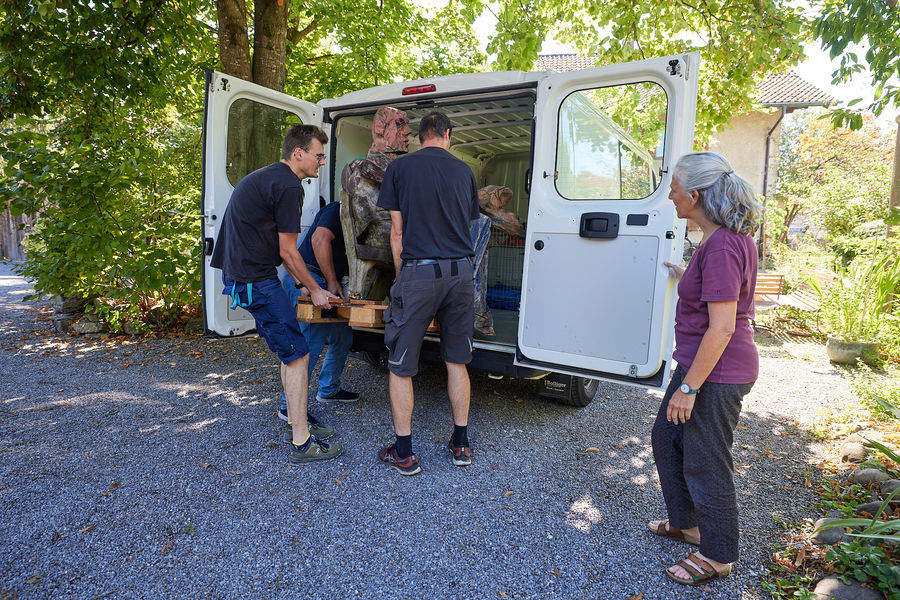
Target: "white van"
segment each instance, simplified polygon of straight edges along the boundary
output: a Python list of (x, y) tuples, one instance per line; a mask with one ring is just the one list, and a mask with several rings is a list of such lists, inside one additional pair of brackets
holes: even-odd
[[(304, 180), (303, 227), (308, 227), (320, 206), (338, 198), (341, 170), (352, 160), (365, 155), (371, 143), (371, 123), (376, 109), (384, 104), (406, 111), (411, 121), (410, 152), (418, 148), (417, 121), (432, 109), (447, 113), (453, 124), (451, 152), (471, 166), (479, 186), (504, 185), (514, 192), (507, 207), (526, 227), (524, 239), (493, 233), (488, 250), (488, 305), (492, 310), (496, 336), (476, 336), (471, 367), (496, 376), (546, 378), (545, 390), (569, 404), (584, 405), (592, 400), (599, 378), (660, 389), (666, 385), (671, 366), (676, 289), (662, 262), (680, 260), (685, 227), (667, 197), (673, 163), (692, 146), (700, 55), (696, 53), (571, 72), (494, 72), (457, 75), (378, 86), (314, 104), (217, 72), (207, 71), (204, 133), (203, 214), (203, 302), (206, 332), (223, 336), (241, 335), (255, 328), (253, 318), (242, 309), (232, 310), (222, 291), (221, 272), (208, 264), (221, 220), (235, 185), (249, 172), (278, 160), (285, 127), (300, 122), (318, 125), (328, 133), (327, 162), (317, 179)], [(354, 348), (375, 361), (386, 351), (381, 330), (354, 329)], [(439, 333), (426, 335), (422, 360), (437, 359)]]

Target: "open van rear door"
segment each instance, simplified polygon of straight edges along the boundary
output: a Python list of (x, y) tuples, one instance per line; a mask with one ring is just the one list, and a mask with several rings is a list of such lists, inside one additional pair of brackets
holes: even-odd
[(671, 365), (676, 287), (663, 262), (681, 262), (685, 223), (677, 218), (668, 194), (672, 168), (679, 157), (692, 149), (700, 55), (695, 53), (546, 76), (539, 84), (535, 109), (535, 140), (516, 364), (576, 375), (609, 379), (658, 388), (666, 386)]
[[(282, 143), (287, 126), (300, 123), (322, 126), (322, 111), (318, 106), (219, 72), (207, 71), (203, 139), (203, 173), (202, 216), (203, 256), (202, 299), (206, 331), (225, 336), (239, 335), (256, 328), (251, 314), (240, 308), (230, 309), (230, 298), (222, 295), (223, 283), (221, 270), (210, 267), (211, 255), (222, 219), (234, 188), (243, 177), (253, 171), (280, 160)], [(304, 215), (314, 213), (319, 206), (319, 179), (307, 179), (302, 182), (305, 192)]]

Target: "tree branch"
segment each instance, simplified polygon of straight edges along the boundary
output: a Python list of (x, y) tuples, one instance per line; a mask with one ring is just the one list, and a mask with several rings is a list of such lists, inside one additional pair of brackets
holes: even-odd
[(296, 45), (316, 29), (318, 28), (319, 23), (319, 19), (314, 19), (305, 27), (301, 30), (299, 29), (300, 23), (300, 17), (298, 16), (291, 25), (292, 25), (287, 34), (287, 39), (292, 43)]

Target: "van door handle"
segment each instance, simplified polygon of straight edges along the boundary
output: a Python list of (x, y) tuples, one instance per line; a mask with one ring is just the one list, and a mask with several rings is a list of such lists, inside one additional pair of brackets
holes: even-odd
[(619, 215), (616, 213), (596, 212), (584, 213), (581, 216), (579, 231), (579, 237), (601, 239), (609, 239), (616, 238), (618, 234), (619, 224)]

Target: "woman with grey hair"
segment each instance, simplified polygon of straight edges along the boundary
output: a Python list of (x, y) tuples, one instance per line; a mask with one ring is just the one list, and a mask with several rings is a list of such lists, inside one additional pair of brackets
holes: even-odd
[(684, 155), (675, 166), (669, 197), (674, 203), (678, 217), (695, 221), (704, 235), (687, 268), (665, 263), (679, 282), (673, 360), (678, 364), (662, 401), (652, 433), (652, 447), (669, 519), (649, 522), (650, 531), (660, 536), (678, 539), (701, 548), (667, 570), (667, 575), (681, 584), (696, 585), (729, 575), (738, 555), (738, 521), (731, 448), (743, 398), (758, 377), (758, 355), (750, 322), (754, 315), (754, 296), (758, 258), (753, 236), (762, 210), (748, 181), (737, 175), (723, 156), (708, 151)]

